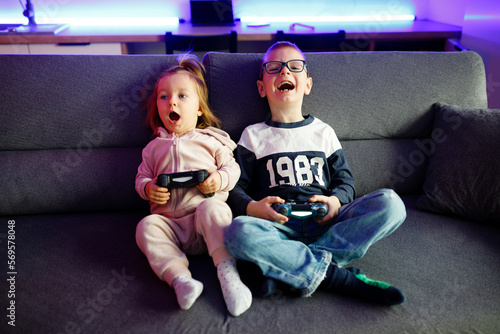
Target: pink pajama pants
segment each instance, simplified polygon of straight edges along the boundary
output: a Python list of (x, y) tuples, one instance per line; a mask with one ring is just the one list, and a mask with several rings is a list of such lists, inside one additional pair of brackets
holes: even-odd
[(192, 275), (188, 269), (188, 260), (186, 255), (195, 255), (204, 253), (208, 251), (215, 265), (232, 256), (226, 249), (224, 245), (224, 234), (232, 219), (231, 210), (226, 202), (212, 198), (202, 201), (194, 213), (180, 218), (170, 218), (156, 214), (152, 214), (142, 219), (139, 223), (136, 230), (136, 240), (139, 247), (146, 256), (153, 270), (159, 278), (165, 281), (170, 285), (175, 278), (182, 274)]

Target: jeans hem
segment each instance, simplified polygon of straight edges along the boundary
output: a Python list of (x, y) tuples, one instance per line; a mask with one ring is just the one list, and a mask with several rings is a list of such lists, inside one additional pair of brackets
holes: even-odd
[(322, 261), (321, 266), (312, 281), (308, 288), (301, 290), (301, 296), (304, 297), (308, 297), (312, 295), (317, 289), (321, 283), (324, 279), (326, 275), (327, 270), (331, 262), (332, 258), (332, 254), (328, 252), (324, 251), (323, 250), (321, 261)]

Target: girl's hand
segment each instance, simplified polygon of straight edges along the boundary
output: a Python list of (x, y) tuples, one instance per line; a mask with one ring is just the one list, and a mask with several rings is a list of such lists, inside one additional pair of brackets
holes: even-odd
[(324, 203), (328, 205), (328, 211), (326, 215), (320, 220), (315, 219), (316, 223), (321, 226), (326, 224), (338, 216), (339, 210), (341, 206), (340, 200), (335, 196), (313, 195), (309, 200), (309, 202), (315, 202)]
[(166, 204), (170, 198), (170, 193), (167, 188), (163, 187), (160, 187), (156, 185), (157, 177), (156, 177), (148, 183), (145, 188), (145, 191), (147, 196), (150, 201), (151, 202), (155, 204), (162, 205)]
[(288, 217), (278, 213), (271, 207), (275, 203), (285, 203), (285, 200), (277, 196), (269, 196), (259, 201), (253, 201), (248, 204), (246, 209), (247, 215), (255, 217), (269, 220), (284, 224), (288, 221)]
[(222, 185), (222, 180), (220, 174), (216, 171), (211, 173), (207, 179), (202, 183), (201, 183), (196, 186), (198, 190), (204, 194), (209, 194), (214, 193), (220, 190)]

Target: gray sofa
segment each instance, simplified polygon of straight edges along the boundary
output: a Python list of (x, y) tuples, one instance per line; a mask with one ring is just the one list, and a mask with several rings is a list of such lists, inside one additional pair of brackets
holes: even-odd
[[(304, 102), (304, 114), (312, 114), (334, 126), (356, 179), (358, 197), (382, 187), (394, 188), (402, 197), (407, 207), (407, 219), (396, 232), (374, 245), (363, 258), (354, 262), (371, 278), (389, 282), (406, 292), (406, 303), (389, 308), (318, 290), (309, 298), (299, 298), (289, 291), (281, 289), (268, 298), (254, 298), (251, 309), (236, 319), (227, 313), (211, 258), (205, 255), (189, 257), (192, 273), (206, 288), (190, 311), (179, 310), (173, 290), (157, 279), (135, 242), (135, 226), (148, 212), (148, 206), (134, 191), (134, 181), (142, 150), (152, 136), (144, 126), (143, 98), (152, 90), (157, 74), (175, 61), (175, 56), (0, 55), (0, 205), (1, 286), (2, 332), (15, 333), (473, 333), (498, 333), (500, 327), (499, 147), (499, 110), (487, 110), (486, 78), (481, 58), (473, 52), (451, 53), (312, 53), (306, 55), (315, 86)], [(262, 54), (238, 54), (208, 53), (205, 58), (211, 105), (235, 141), (245, 126), (268, 118), (267, 102), (258, 96), (256, 86)]]

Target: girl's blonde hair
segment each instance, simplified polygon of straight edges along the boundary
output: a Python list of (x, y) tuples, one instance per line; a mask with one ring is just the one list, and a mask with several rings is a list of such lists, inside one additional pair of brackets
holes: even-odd
[(172, 66), (162, 73), (156, 82), (154, 90), (150, 97), (146, 100), (147, 118), (147, 124), (153, 131), (153, 135), (156, 136), (158, 128), (164, 126), (158, 112), (156, 101), (158, 96), (158, 83), (165, 77), (171, 74), (178, 73), (186, 73), (195, 81), (200, 104), (200, 110), (202, 111), (202, 115), (198, 117), (197, 128), (205, 128), (209, 126), (220, 127), (220, 121), (209, 107), (208, 98), (208, 89), (204, 77), (206, 73), (205, 67), (203, 65), (194, 55), (188, 54), (181, 54), (178, 58), (178, 64)]

